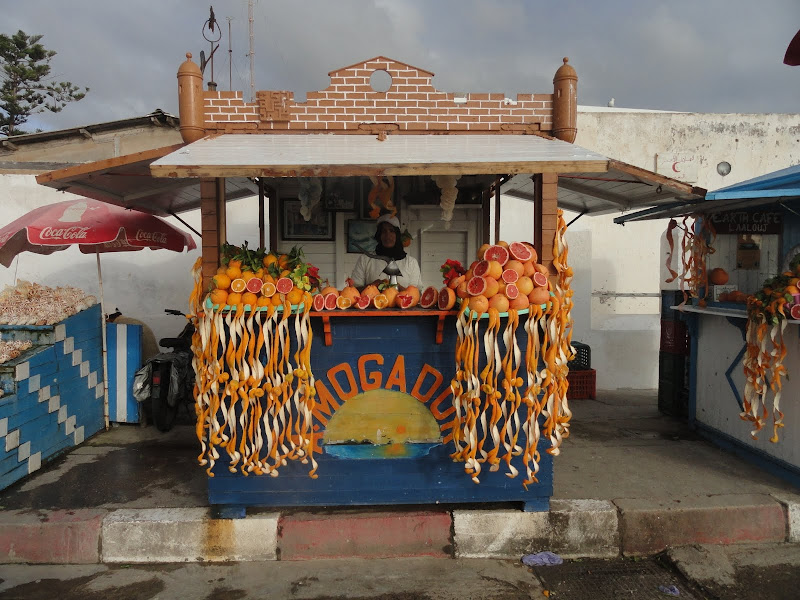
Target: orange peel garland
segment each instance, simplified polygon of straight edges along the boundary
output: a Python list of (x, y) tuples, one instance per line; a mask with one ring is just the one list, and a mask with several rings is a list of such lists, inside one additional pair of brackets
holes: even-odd
[[(700, 305), (705, 306), (708, 289), (708, 273), (706, 265), (707, 257), (715, 252), (714, 244), (716, 237), (716, 232), (710, 220), (700, 215), (689, 215), (684, 217), (682, 223), (678, 224), (674, 219), (670, 220), (666, 233), (669, 250), (667, 254), (666, 266), (672, 276), (664, 281), (668, 283), (678, 279), (684, 298), (681, 306), (687, 302), (690, 297), (700, 299)], [(683, 234), (681, 239), (680, 262), (681, 274), (677, 273), (672, 267), (674, 256), (674, 243), (672, 233), (675, 228), (682, 230)], [(700, 298), (701, 289), (704, 295)]]
[[(745, 386), (743, 396), (743, 411), (739, 414), (742, 419), (751, 423), (753, 427), (750, 434), (753, 439), (757, 439), (758, 434), (765, 425), (771, 411), (774, 431), (769, 441), (775, 443), (779, 442), (778, 430), (784, 426), (783, 419), (784, 415), (780, 408), (783, 377), (787, 376), (787, 370), (783, 363), (787, 353), (784, 337), (787, 320), (784, 310), (785, 299), (779, 295), (774, 299), (760, 300), (761, 294), (748, 297), (747, 307), (748, 315), (746, 334), (746, 351), (742, 361), (745, 378)], [(770, 392), (772, 392), (772, 410), (768, 409)]]
[[(452, 460), (464, 463), (465, 473), (477, 484), (486, 463), (491, 471), (499, 470), (504, 465), (508, 477), (516, 477), (520, 471), (511, 461), (519, 455), (525, 470), (524, 487), (536, 482), (540, 459), (538, 444), (542, 434), (550, 441), (549, 454), (558, 455), (563, 440), (569, 436), (569, 424), (572, 414), (568, 406), (568, 361), (575, 357), (571, 345), (573, 292), (570, 287), (573, 272), (568, 263), (568, 248), (565, 238), (567, 227), (562, 213), (559, 209), (553, 248), (553, 266), (555, 270), (550, 301), (544, 305), (529, 305), (527, 319), (515, 309), (510, 309), (501, 335), (501, 316), (491, 307), (485, 315), (470, 311), (467, 299), (461, 302), (456, 322), (455, 375), (451, 382), (454, 410), (450, 427), (454, 448)], [(517, 333), (520, 326), (524, 328), (527, 338), (523, 349), (519, 346)]]
[(277, 476), (279, 467), (286, 465), (288, 460), (297, 460), (310, 465), (310, 477), (316, 478), (317, 463), (313, 456), (313, 428), (312, 415), (316, 401), (310, 358), (312, 335), (309, 316), (311, 308), (310, 295), (306, 295), (296, 311), (287, 302), (280, 308), (270, 305), (264, 310), (248, 310), (241, 304), (229, 308), (205, 309), (200, 301), (203, 297), (201, 263), (199, 259), (193, 269), (194, 287), (190, 296), (190, 306), (196, 326), (192, 345), (195, 374), (196, 432), (201, 448), (198, 461), (212, 478), (215, 463), (227, 455), (227, 468), (234, 473)]

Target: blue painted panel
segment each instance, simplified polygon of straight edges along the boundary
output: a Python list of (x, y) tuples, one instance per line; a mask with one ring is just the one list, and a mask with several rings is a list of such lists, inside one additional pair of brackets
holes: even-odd
[[(526, 474), (518, 456), (512, 462), (521, 473), (514, 479), (507, 477), (505, 465), (497, 472), (489, 472), (489, 465), (484, 464), (478, 485), (464, 472), (464, 463), (454, 463), (450, 457), (452, 443), (434, 445), (426, 455), (408, 458), (348, 458), (344, 447), (336, 447), (339, 457), (324, 453), (316, 456), (319, 467), (316, 481), (307, 476), (309, 467), (293, 461), (281, 468), (279, 478), (229, 473), (226, 453), (214, 468), (215, 477), (208, 478), (210, 504), (230, 506), (277, 506), (457, 503), (480, 502), (524, 502), (527, 509), (547, 510), (553, 487), (553, 458), (545, 451), (550, 445), (549, 440), (540, 440), (539, 482), (531, 485), (527, 491), (521, 486)], [(364, 354), (381, 354), (384, 364), (368, 363), (367, 372), (376, 371), (381, 373), (383, 388), (399, 354), (403, 356), (406, 378), (406, 393), (410, 393), (424, 364), (437, 370), (443, 377), (427, 404), (443, 394), (448, 397), (438, 408), (442, 411), (452, 405), (447, 394), (456, 367), (453, 354), (457, 337), (454, 317), (446, 320), (442, 345), (435, 344), (437, 318), (351, 317), (331, 320), (333, 345), (326, 348), (320, 319), (312, 319), (315, 341), (312, 347), (311, 362), (316, 380), (323, 382), (335, 396), (328, 377), (328, 369), (346, 362), (358, 381), (357, 360)], [(524, 355), (526, 339), (521, 323), (517, 330), (517, 342)], [(438, 420), (440, 426), (450, 421), (449, 415)], [(346, 377), (340, 374), (342, 388), (347, 389)], [(479, 369), (483, 367), (485, 359), (481, 353)], [(316, 419), (316, 424), (323, 430), (325, 424)]]
[(139, 404), (134, 397), (132, 392), (134, 375), (141, 365), (142, 361), (142, 333), (144, 328), (140, 325), (107, 323), (107, 344), (109, 415), (111, 421), (116, 422), (135, 423), (139, 422)]

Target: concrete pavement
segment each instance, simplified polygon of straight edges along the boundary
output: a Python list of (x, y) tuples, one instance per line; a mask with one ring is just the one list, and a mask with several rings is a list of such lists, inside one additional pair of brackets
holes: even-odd
[(524, 554), (548, 550), (566, 557), (604, 557), (653, 555), (667, 548), (689, 544), (723, 544), (800, 542), (800, 491), (694, 435), (684, 423), (658, 413), (656, 393), (650, 391), (598, 391), (597, 400), (574, 400), (572, 434), (555, 460), (554, 495), (549, 513), (524, 513), (512, 506), (438, 506), (314, 509), (271, 511), (250, 510), (243, 520), (212, 519), (207, 505), (205, 471), (196, 464), (197, 444), (189, 419), (165, 435), (150, 427), (120, 426), (98, 435), (49, 466), (0, 493), (0, 562), (92, 564), (216, 561), (302, 560), (347, 557), (395, 557), (518, 558)]

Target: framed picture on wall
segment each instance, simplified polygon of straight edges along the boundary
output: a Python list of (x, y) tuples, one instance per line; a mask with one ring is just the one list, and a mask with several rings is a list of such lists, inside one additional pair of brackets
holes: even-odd
[(375, 220), (351, 219), (346, 221), (347, 242), (346, 247), (347, 253), (362, 253), (362, 251), (374, 252), (378, 241), (374, 238), (376, 230), (376, 224)]
[(326, 210), (331, 211), (345, 211), (354, 212), (357, 207), (357, 202), (359, 194), (354, 178), (326, 178), (324, 182), (323, 195), (323, 203)]
[(310, 220), (306, 221), (300, 212), (300, 201), (296, 199), (283, 199), (281, 203), (281, 225), (282, 229), (281, 236), (284, 240), (331, 241), (335, 239), (335, 230), (333, 213), (325, 210), (321, 201), (312, 207)]

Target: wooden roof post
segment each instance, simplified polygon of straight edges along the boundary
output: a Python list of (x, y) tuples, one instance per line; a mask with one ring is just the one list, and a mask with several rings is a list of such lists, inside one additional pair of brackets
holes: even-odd
[(539, 256), (539, 262), (547, 267), (553, 273), (552, 261), (553, 257), (553, 248), (557, 227), (557, 219), (558, 173), (541, 173), (533, 176), (535, 187), (534, 191), (535, 201), (535, 215), (534, 246)]
[(225, 208), (224, 179), (204, 178), (200, 180), (201, 200), (202, 265), (203, 289), (207, 289), (220, 264), (220, 245), (226, 241)]

